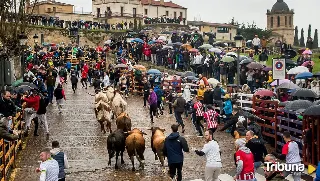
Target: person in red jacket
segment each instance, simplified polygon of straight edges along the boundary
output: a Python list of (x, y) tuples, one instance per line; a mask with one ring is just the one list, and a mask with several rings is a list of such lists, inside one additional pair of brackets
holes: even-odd
[[(27, 106), (26, 110), (25, 108), (26, 118), (26, 125), (25, 127), (26, 135), (28, 135), (28, 130), (30, 129), (31, 121), (32, 120), (37, 117), (37, 114), (36, 114), (39, 108), (40, 100), (41, 99), (36, 90), (32, 90), (29, 96), (27, 97), (22, 97), (22, 100), (26, 102)], [(38, 136), (37, 131), (38, 123), (39, 122), (35, 121), (35, 128), (36, 128), (34, 132), (34, 136)]]
[(235, 141), (235, 149), (236, 147), (235, 159), (237, 167), (236, 168), (236, 174), (234, 177), (235, 180), (240, 181), (255, 181), (254, 164), (254, 157), (252, 153), (249, 148), (246, 147), (246, 142), (245, 138), (240, 138)]
[(84, 67), (82, 71), (81, 74), (82, 72), (81, 79), (81, 83), (84, 89), (84, 86), (86, 90), (87, 88), (87, 82), (88, 72), (84, 70)]

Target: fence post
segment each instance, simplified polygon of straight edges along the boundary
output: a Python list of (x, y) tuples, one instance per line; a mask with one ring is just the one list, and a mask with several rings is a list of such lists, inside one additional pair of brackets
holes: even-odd
[(5, 170), (6, 166), (6, 162), (5, 155), (6, 155), (5, 148), (5, 142), (2, 138), (3, 142), (2, 147), (3, 156), (2, 157), (2, 162), (4, 166), (2, 172), (2, 177), (5, 181), (6, 179), (6, 174)]

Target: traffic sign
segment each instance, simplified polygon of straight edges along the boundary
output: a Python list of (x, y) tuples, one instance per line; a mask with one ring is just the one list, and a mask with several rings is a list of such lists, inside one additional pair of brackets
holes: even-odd
[(274, 81), (275, 79), (282, 80), (280, 79), (285, 79), (286, 72), (286, 68), (285, 59), (273, 59), (273, 77)]

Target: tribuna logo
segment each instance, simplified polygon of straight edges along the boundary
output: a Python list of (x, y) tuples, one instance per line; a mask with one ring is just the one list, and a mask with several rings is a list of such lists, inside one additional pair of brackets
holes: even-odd
[(303, 164), (294, 164), (278, 163), (280, 162), (275, 163), (269, 162), (265, 162), (266, 170), (266, 171), (271, 172), (275, 171), (282, 172), (284, 171), (289, 172), (303, 172), (305, 168)]

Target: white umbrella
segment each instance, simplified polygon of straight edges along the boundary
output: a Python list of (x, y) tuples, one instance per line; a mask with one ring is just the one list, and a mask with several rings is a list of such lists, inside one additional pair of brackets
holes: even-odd
[(213, 78), (211, 78), (207, 80), (209, 84), (216, 85), (221, 82), (219, 82), (219, 81)]
[(297, 66), (299, 67), (295, 67), (291, 69), (287, 72), (287, 74), (292, 75), (294, 75), (305, 72), (309, 72), (309, 69), (307, 67), (301, 66)]
[(110, 40), (108, 40), (103, 43), (105, 44), (111, 44), (113, 42)]
[(217, 48), (211, 48), (210, 47), (209, 52), (212, 52), (220, 54), (222, 51), (221, 49)]
[(228, 56), (233, 56), (237, 57), (238, 56), (237, 53), (233, 52), (229, 52), (225, 55)]
[(192, 27), (189, 29), (199, 31), (199, 28), (197, 27)]
[(166, 41), (168, 39), (166, 37), (162, 36), (161, 36), (157, 39), (159, 40)]

